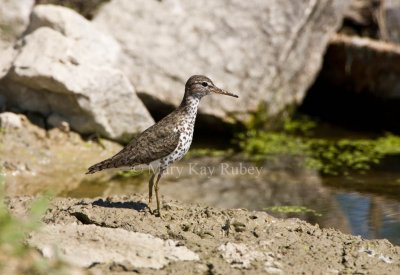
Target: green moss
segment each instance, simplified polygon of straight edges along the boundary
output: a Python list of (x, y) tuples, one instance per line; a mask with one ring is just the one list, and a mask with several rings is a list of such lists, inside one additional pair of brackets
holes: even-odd
[(316, 216), (321, 216), (323, 215), (314, 210), (303, 206), (271, 206), (273, 207), (264, 208), (263, 210), (268, 212), (283, 213), (311, 213), (315, 215)]
[(317, 126), (317, 121), (305, 115), (301, 115), (295, 119), (291, 117), (286, 118), (283, 123), (283, 128), (284, 132), (294, 134), (306, 135), (310, 135), (312, 134), (312, 130), (316, 128)]
[(269, 118), (268, 113), (268, 108), (266, 104), (264, 103), (260, 103), (257, 108), (257, 110), (251, 113), (250, 116), (249, 120), (244, 125), (246, 129), (263, 129), (268, 123)]
[(67, 266), (59, 260), (51, 260), (45, 259), (39, 256), (35, 249), (28, 247), (25, 243), (26, 238), (29, 233), (39, 228), (41, 223), (41, 219), (47, 209), (49, 202), (49, 196), (44, 195), (39, 197), (32, 202), (29, 208), (29, 213), (24, 219), (20, 219), (10, 214), (4, 201), (5, 195), (4, 189), (5, 183), (5, 178), (0, 169), (0, 256), (0, 273), (4, 275), (6, 270), (9, 271), (11, 267), (15, 274), (68, 274)]
[(30, 212), (27, 219), (21, 220), (16, 218), (9, 213), (7, 208), (4, 202), (4, 187), (5, 183), (4, 175), (0, 173), (0, 248), (6, 246), (11, 248), (12, 253), (19, 255), (25, 253), (27, 249), (23, 242), (25, 238), (27, 233), (37, 229), (39, 227), (41, 218), (45, 212), (47, 208), (49, 200), (49, 196), (42, 196), (33, 201), (30, 207)]
[[(400, 137), (389, 134), (377, 139), (347, 139), (329, 140), (295, 135), (285, 132), (269, 132), (263, 131), (252, 130), (238, 135), (237, 141), (241, 150), (248, 158), (256, 161), (273, 158), (280, 155), (287, 155), (295, 157), (300, 157), (299, 165), (303, 165), (308, 168), (317, 170), (324, 174), (329, 174), (334, 175), (341, 174), (345, 174), (350, 170), (365, 171), (369, 169), (374, 165), (379, 163), (384, 156), (394, 154), (400, 154)], [(292, 123), (291, 129), (295, 128)], [(308, 126), (301, 131), (309, 128)]]

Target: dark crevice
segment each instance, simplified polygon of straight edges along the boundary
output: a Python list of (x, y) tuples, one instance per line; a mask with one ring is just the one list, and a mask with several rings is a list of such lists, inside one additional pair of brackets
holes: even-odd
[(86, 214), (79, 212), (74, 212), (70, 214), (73, 216), (79, 221), (83, 224), (87, 225), (90, 224), (100, 225), (90, 219)]
[(366, 93), (358, 93), (348, 90), (344, 87), (334, 85), (319, 78), (308, 92), (303, 102), (298, 111), (305, 114), (318, 117), (324, 120), (353, 130), (364, 131), (372, 131), (377, 132), (390, 131), (396, 133), (400, 133), (400, 107), (400, 99), (391, 99), (389, 100), (375, 97)]
[(63, 6), (73, 9), (80, 14), (90, 20), (96, 15), (96, 13), (101, 6), (102, 5), (110, 1), (111, 0), (84, 0), (86, 1), (78, 0), (36, 0), (34, 4), (51, 4)]

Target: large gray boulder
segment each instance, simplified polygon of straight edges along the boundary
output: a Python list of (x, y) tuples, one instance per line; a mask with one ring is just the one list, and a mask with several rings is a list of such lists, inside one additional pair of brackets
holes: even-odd
[[(127, 141), (134, 135), (144, 130), (154, 122), (150, 115), (136, 94), (134, 89), (123, 73), (112, 66), (113, 54), (107, 56), (108, 45), (114, 45), (113, 38), (101, 34), (90, 22), (71, 10), (61, 7), (48, 6), (46, 7), (36, 7), (32, 16), (34, 24), (28, 28), (32, 32), (20, 41), (17, 55), (8, 74), (0, 84), (0, 96), (5, 97), (7, 108), (17, 108), (23, 111), (30, 111), (37, 112), (50, 117), (56, 115), (65, 119), (75, 131), (84, 134), (97, 133), (108, 138), (123, 142)], [(40, 27), (45, 24), (50, 27)], [(90, 46), (90, 41), (96, 44)]]
[(32, 8), (34, 4), (34, 0), (21, 0), (15, 1), (5, 0), (1, 0), (0, 3), (0, 79), (6, 74), (8, 70), (11, 66), (12, 61), (15, 56), (15, 52), (13, 49), (13, 45), (16, 40), (25, 30), (29, 22), (29, 16), (31, 12)]
[(200, 108), (201, 113), (224, 120), (233, 119), (246, 122), (249, 112), (265, 109), (269, 115), (276, 115), (302, 100), (308, 87), (312, 82), (321, 65), (322, 57), (330, 36), (340, 24), (349, 1), (339, 0), (294, 1), (290, 0), (256, 1), (225, 0), (217, 1), (209, 0), (201, 1), (167, 0), (163, 1), (149, 0), (115, 0), (103, 6), (94, 20), (96, 25), (116, 37), (123, 47), (124, 56), (121, 60), (121, 65), (149, 109), (156, 112), (159, 101), (166, 105), (178, 105), (183, 94), (183, 86), (187, 78), (193, 74), (205, 74), (215, 81), (217, 85), (240, 95), (240, 101), (216, 96), (206, 98)]
[(52, 5), (37, 5), (33, 10), (31, 17), (31, 21), (28, 28), (27, 33), (30, 33), (42, 27), (48, 27), (73, 40), (75, 47), (79, 48), (79, 51), (75, 51), (75, 53), (81, 62), (85, 62), (100, 66), (105, 65), (115, 65), (121, 53), (121, 49), (119, 44), (112, 36), (105, 34), (98, 30), (87, 20), (72, 10), (60, 6)]

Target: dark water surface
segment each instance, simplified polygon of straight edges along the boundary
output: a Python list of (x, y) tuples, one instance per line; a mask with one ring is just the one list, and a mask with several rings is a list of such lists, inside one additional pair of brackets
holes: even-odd
[[(400, 246), (400, 168), (400, 159), (395, 158), (385, 162), (381, 166), (364, 174), (355, 174), (344, 176), (322, 177), (316, 172), (298, 169), (290, 169), (268, 165), (258, 165), (237, 161), (226, 161), (220, 158), (210, 158), (204, 157), (182, 161), (171, 169), (161, 180), (160, 189), (161, 194), (169, 199), (174, 199), (190, 203), (200, 203), (214, 207), (227, 208), (245, 208), (251, 210), (266, 211), (275, 216), (285, 218), (296, 217), (312, 223), (318, 223), (321, 227), (338, 229), (345, 233), (349, 233), (371, 239), (378, 239), (385, 238)], [(62, 196), (81, 197), (91, 197), (121, 194), (140, 193), (147, 194), (147, 181), (149, 177), (148, 172), (135, 177), (114, 179), (106, 182), (83, 182), (75, 189), (61, 194)], [(274, 209), (273, 206), (293, 206), (290, 211), (298, 211), (299, 207), (307, 207), (298, 213), (286, 213), (282, 213), (282, 208)]]

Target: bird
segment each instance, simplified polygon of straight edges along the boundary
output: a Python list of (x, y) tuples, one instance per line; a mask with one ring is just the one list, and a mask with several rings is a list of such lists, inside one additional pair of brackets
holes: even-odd
[(211, 79), (202, 75), (193, 75), (186, 81), (184, 95), (180, 105), (175, 110), (153, 125), (148, 128), (127, 144), (123, 149), (113, 156), (89, 167), (86, 174), (91, 174), (105, 169), (118, 168), (128, 168), (133, 169), (144, 165), (152, 168), (152, 174), (150, 178), (148, 187), (149, 194), (148, 206), (152, 214), (150, 206), (152, 202), (153, 186), (156, 196), (157, 211), (156, 215), (161, 216), (160, 208), (159, 189), (158, 185), (161, 177), (166, 170), (172, 163), (181, 159), (188, 151), (192, 142), (195, 122), (200, 101), (204, 97), (211, 94), (220, 94), (238, 98), (238, 96), (215, 86)]

